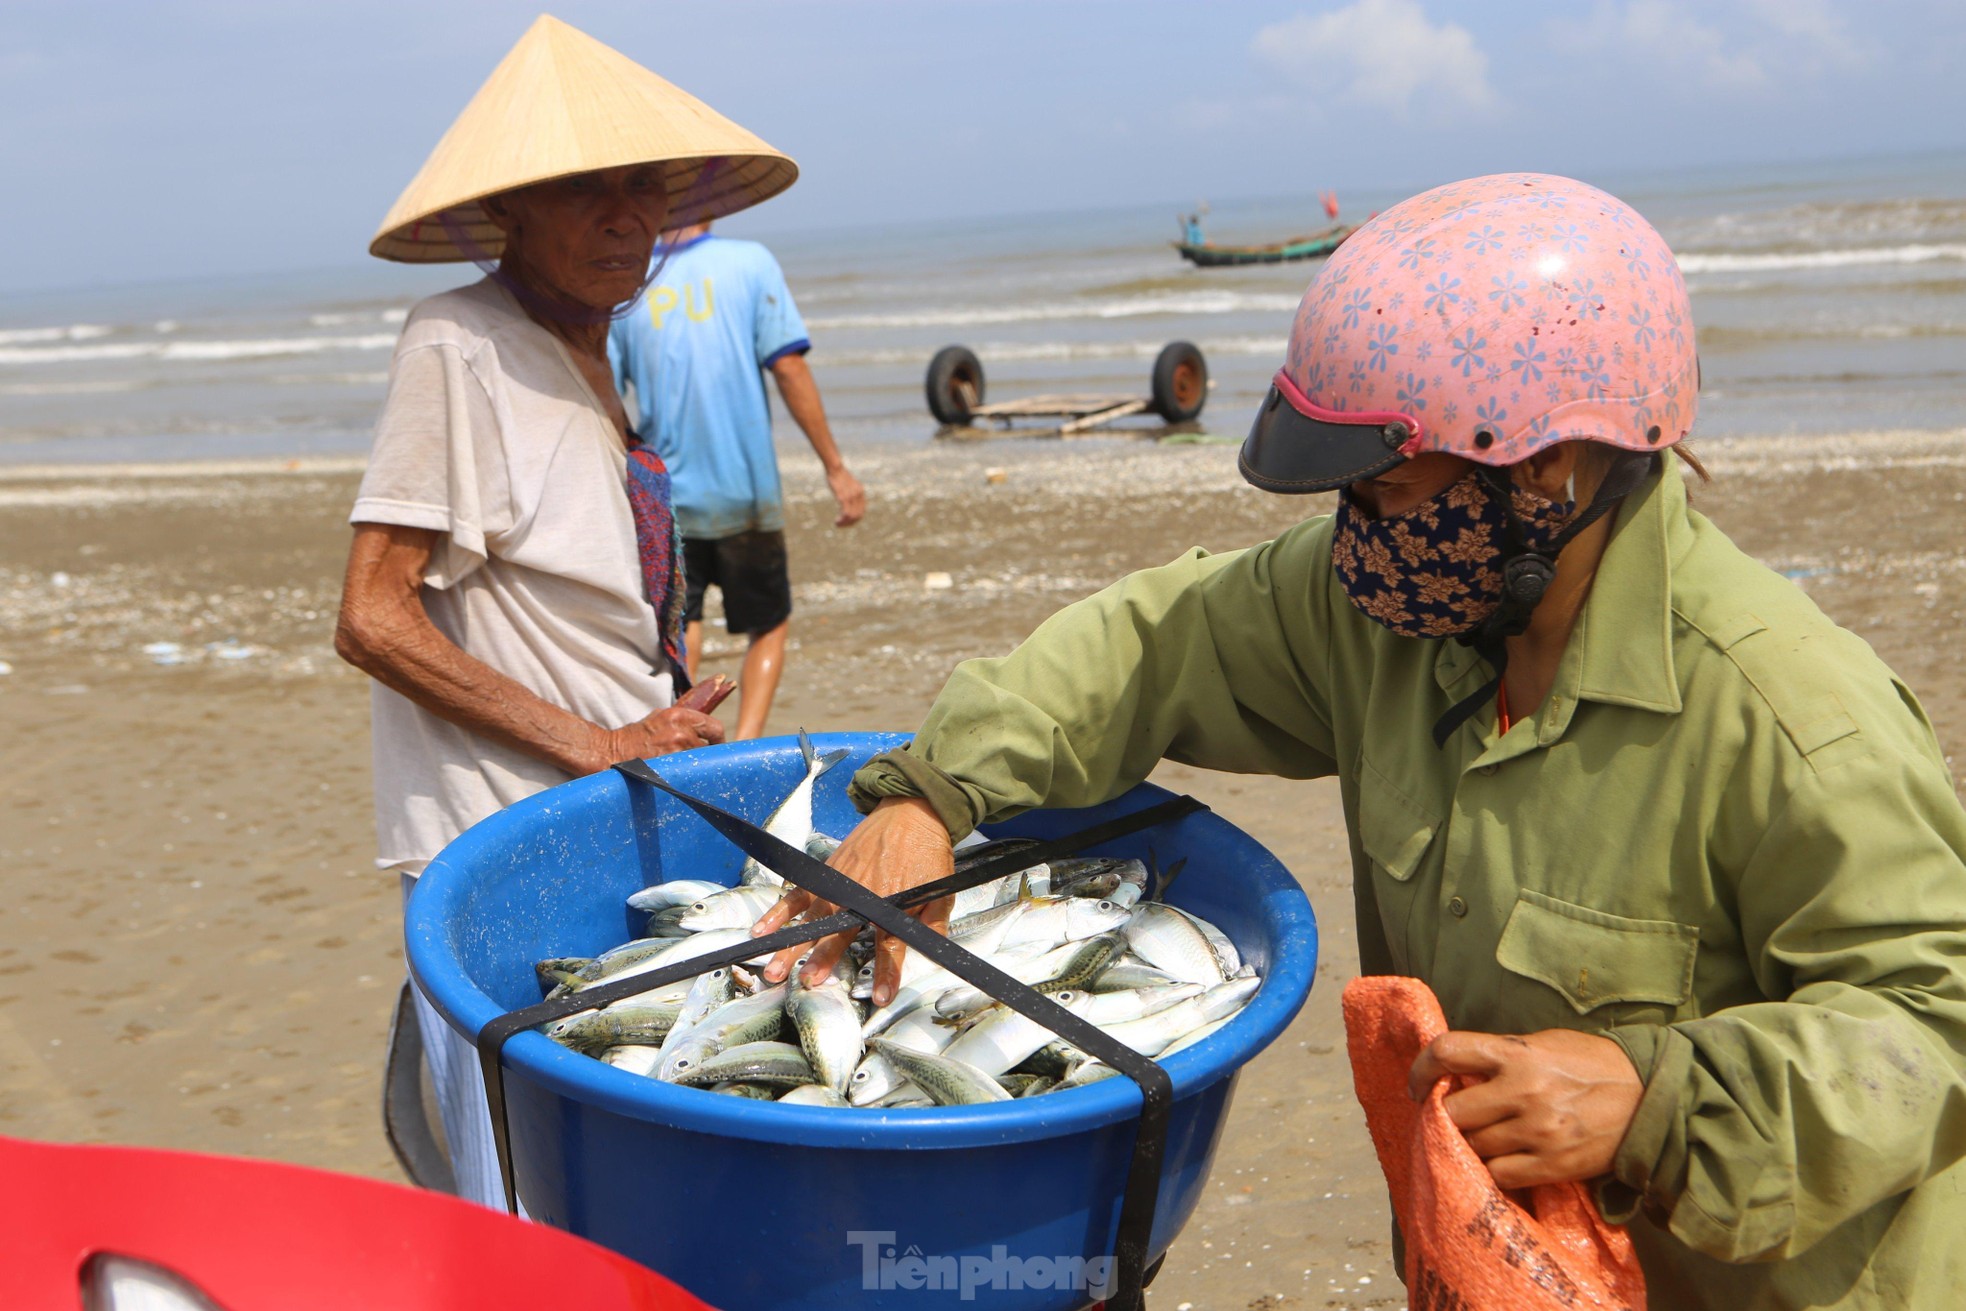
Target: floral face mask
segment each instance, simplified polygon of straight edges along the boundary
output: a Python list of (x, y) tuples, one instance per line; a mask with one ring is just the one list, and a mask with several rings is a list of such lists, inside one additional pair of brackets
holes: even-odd
[[(1356, 609), (1399, 635), (1420, 638), (1458, 637), (1474, 632), (1499, 606), (1504, 586), (1500, 566), (1507, 542), (1508, 516), (1496, 493), (1472, 471), (1428, 500), (1398, 515), (1373, 519), (1356, 504), (1349, 490), (1342, 491), (1333, 544), (1333, 564), (1342, 587)], [(1515, 486), (1511, 494), (1525, 549), (1554, 555), (1558, 538), (1577, 510), (1574, 501), (1554, 502)]]

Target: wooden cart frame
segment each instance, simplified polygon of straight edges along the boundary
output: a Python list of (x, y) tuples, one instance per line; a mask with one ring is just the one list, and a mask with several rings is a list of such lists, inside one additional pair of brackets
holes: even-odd
[[(1212, 386), (1201, 351), (1188, 342), (1171, 342), (1155, 361), (1150, 395), (1054, 393), (985, 404), (981, 363), (965, 347), (945, 347), (930, 364), (926, 384), (930, 409), (943, 424), (936, 437), (947, 440), (975, 440), (1004, 437), (1065, 438), (1111, 432), (1150, 438), (1200, 430), (1195, 421)], [(1112, 424), (1146, 414), (1162, 419), (1162, 426), (1112, 430)], [(1029, 421), (1048, 421), (1048, 426), (1018, 426)]]

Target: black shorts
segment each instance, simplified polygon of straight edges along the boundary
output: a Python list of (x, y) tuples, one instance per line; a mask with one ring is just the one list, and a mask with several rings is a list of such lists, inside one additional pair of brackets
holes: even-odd
[(684, 538), (684, 559), (688, 590), (686, 622), (701, 622), (706, 590), (715, 585), (722, 592), (727, 631), (734, 634), (762, 634), (788, 621), (793, 607), (783, 531), (754, 531), (718, 539)]

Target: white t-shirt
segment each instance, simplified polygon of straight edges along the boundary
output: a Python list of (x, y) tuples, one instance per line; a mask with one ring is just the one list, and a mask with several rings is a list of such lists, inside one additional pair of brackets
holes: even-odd
[[(557, 706), (612, 729), (672, 703), (673, 682), (644, 589), (621, 438), (561, 342), (530, 320), (507, 290), (487, 279), (419, 302), (409, 315), (392, 361), (388, 394), (350, 521), (411, 526), (443, 533), (425, 572), (422, 602), (435, 627), (465, 652)], [(379, 865), (428, 860), (464, 829), (503, 807), (570, 777), (550, 764), (439, 719), (379, 683), (373, 687), (372, 720)]]

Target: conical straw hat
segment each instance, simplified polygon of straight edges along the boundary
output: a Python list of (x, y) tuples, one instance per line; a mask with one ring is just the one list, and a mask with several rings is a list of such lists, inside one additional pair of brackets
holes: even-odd
[[(368, 249), (377, 257), (406, 262), (448, 262), (499, 255), (504, 239), (477, 202), (485, 197), (547, 179), (606, 168), (654, 162), (666, 162), (672, 226), (722, 217), (761, 202), (790, 186), (799, 173), (793, 160), (701, 102), (607, 46), (549, 15), (541, 15), (494, 71), (447, 132), (386, 217)], [(722, 160), (705, 178), (705, 161)]]

